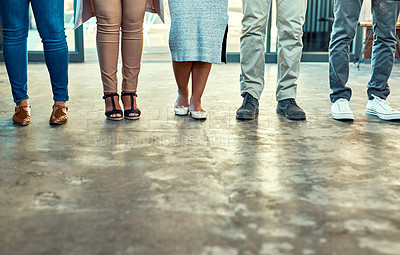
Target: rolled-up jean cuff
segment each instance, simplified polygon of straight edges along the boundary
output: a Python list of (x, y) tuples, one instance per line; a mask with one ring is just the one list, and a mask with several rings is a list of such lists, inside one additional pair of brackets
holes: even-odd
[(58, 98), (54, 97), (53, 100), (56, 101), (60, 102), (69, 101), (69, 97), (63, 98)]
[(15, 99), (14, 97), (14, 102), (16, 103), (20, 102), (24, 100), (28, 100), (29, 98), (28, 94), (27, 96), (25, 96), (19, 99)]

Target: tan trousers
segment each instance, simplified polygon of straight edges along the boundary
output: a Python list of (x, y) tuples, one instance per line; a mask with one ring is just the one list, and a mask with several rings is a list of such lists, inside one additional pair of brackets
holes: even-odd
[(97, 48), (102, 80), (104, 88), (104, 93), (116, 93), (118, 90), (118, 82), (117, 78), (120, 32), (122, 30), (122, 43), (121, 48), (123, 65), (122, 70), (123, 81), (122, 82), (122, 91), (136, 93), (138, 81), (138, 77), (140, 70), (143, 45), (143, 23), (147, 0), (93, 0), (97, 21)]
[[(278, 42), (278, 67), (276, 97), (277, 101), (296, 97), (297, 84), (296, 82), (299, 76), (301, 59), (303, 46), (302, 39), (303, 32), (302, 27), (304, 23), (307, 6), (307, 0), (276, 0), (277, 24), (279, 41)], [(247, 92), (259, 100), (264, 87), (265, 51), (265, 43), (267, 23), (269, 17), (272, 0), (243, 0), (243, 9), (244, 15), (242, 23), (243, 25), (241, 41), (241, 74), (240, 79), (242, 95)]]

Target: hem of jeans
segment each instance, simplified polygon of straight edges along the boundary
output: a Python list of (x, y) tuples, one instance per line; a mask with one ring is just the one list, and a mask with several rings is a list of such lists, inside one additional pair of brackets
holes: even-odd
[(29, 98), (29, 96), (26, 96), (22, 98), (17, 100), (15, 99), (14, 98), (14, 103), (16, 103), (20, 102), (24, 100), (28, 100)]
[(60, 102), (64, 102), (69, 101), (69, 97), (65, 98), (53, 98), (54, 101)]
[(367, 96), (368, 100), (372, 100), (375, 98), (371, 95), (373, 95), (380, 98), (384, 100), (388, 100), (387, 99), (388, 96), (380, 95), (375, 94), (377, 93), (367, 93)]
[(336, 97), (333, 99), (331, 99), (331, 103), (334, 103), (340, 99), (345, 99), (349, 101), (351, 100), (351, 97), (344, 97), (340, 96), (342, 97)]

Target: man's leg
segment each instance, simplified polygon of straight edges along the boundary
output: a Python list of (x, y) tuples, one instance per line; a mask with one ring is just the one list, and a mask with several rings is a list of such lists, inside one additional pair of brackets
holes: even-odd
[(372, 2), (373, 25), (374, 33), (374, 40), (372, 58), (372, 74), (371, 79), (368, 85), (368, 91), (367, 91), (369, 100), (366, 109), (367, 114), (374, 115), (384, 120), (400, 120), (400, 111), (392, 109), (386, 99), (390, 92), (388, 82), (394, 63), (394, 56), (396, 44), (396, 24), (399, 13), (399, 2), (383, 0), (376, 0)]
[(279, 41), (278, 42), (278, 70), (277, 81), (276, 98), (278, 102), (277, 109), (277, 113), (291, 120), (302, 120), (306, 119), (306, 114), (297, 104), (295, 99), (296, 95), (297, 86), (296, 82), (299, 76), (301, 59), (303, 46), (302, 39), (303, 32), (302, 28), (305, 21), (305, 17), (307, 6), (307, 0), (299, 0), (295, 1), (289, 0), (281, 0), (277, 2), (277, 24)]
[(266, 27), (270, 12), (271, 0), (245, 0), (243, 3), (243, 10), (244, 16), (242, 22), (243, 25), (242, 30), (240, 55), (241, 63), (241, 73), (240, 77), (241, 95), (244, 97), (242, 106), (238, 110), (236, 116), (237, 119), (248, 120), (256, 118), (258, 115), (259, 100), (264, 87), (265, 54), (265, 47)]
[(264, 85), (265, 55), (265, 47), (266, 27), (270, 12), (271, 0), (245, 0), (243, 3), (243, 12), (244, 16), (242, 22), (243, 25), (242, 30), (242, 35), (240, 41), (240, 47), (241, 73), (240, 77), (241, 95), (243, 96), (248, 93), (259, 101)]
[(370, 100), (373, 99), (372, 94), (383, 99), (386, 99), (390, 92), (388, 82), (394, 63), (394, 56), (396, 44), (396, 24), (399, 13), (399, 3), (394, 1), (380, 0), (372, 1), (373, 24), (374, 34), (374, 40), (372, 58), (372, 76), (368, 86), (368, 96)]
[(336, 102), (339, 99), (343, 99), (350, 100), (352, 92), (350, 88), (346, 87), (349, 75), (350, 49), (350, 44), (354, 38), (363, 0), (335, 0), (334, 13), (335, 17), (329, 50), (329, 69), (330, 87), (332, 91), (330, 98), (332, 103)]
[(278, 75), (276, 97), (278, 101), (296, 97), (297, 86), (296, 82), (299, 76), (301, 59), (303, 47), (302, 38), (303, 32), (302, 28), (305, 21), (305, 17), (307, 6), (307, 0), (298, 0), (294, 1), (290, 0), (281, 0), (277, 2), (277, 20), (278, 36), (279, 40), (278, 45)]

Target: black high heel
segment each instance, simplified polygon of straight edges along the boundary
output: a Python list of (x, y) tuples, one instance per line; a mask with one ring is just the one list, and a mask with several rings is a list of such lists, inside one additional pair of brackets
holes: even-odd
[[(131, 109), (127, 110), (124, 110), (124, 117), (127, 119), (131, 120), (135, 120), (140, 118), (141, 112), (139, 109), (135, 109), (134, 107), (135, 97), (137, 97), (137, 94), (135, 93), (122, 93), (121, 95), (121, 99), (124, 104), (123, 96), (130, 96), (131, 100)], [(136, 116), (128, 116), (133, 113), (134, 114), (139, 114)], [(125, 108), (125, 105), (124, 106)]]
[[(113, 94), (104, 95), (103, 98), (105, 100), (110, 97), (112, 103), (113, 109), (114, 110), (105, 112), (107, 119), (115, 121), (118, 121), (123, 119), (123, 114), (122, 110), (117, 110), (115, 104), (114, 97), (117, 96), (119, 101), (119, 97), (118, 93), (111, 93)], [(112, 117), (110, 116), (115, 114), (119, 114), (122, 116), (120, 117)]]

